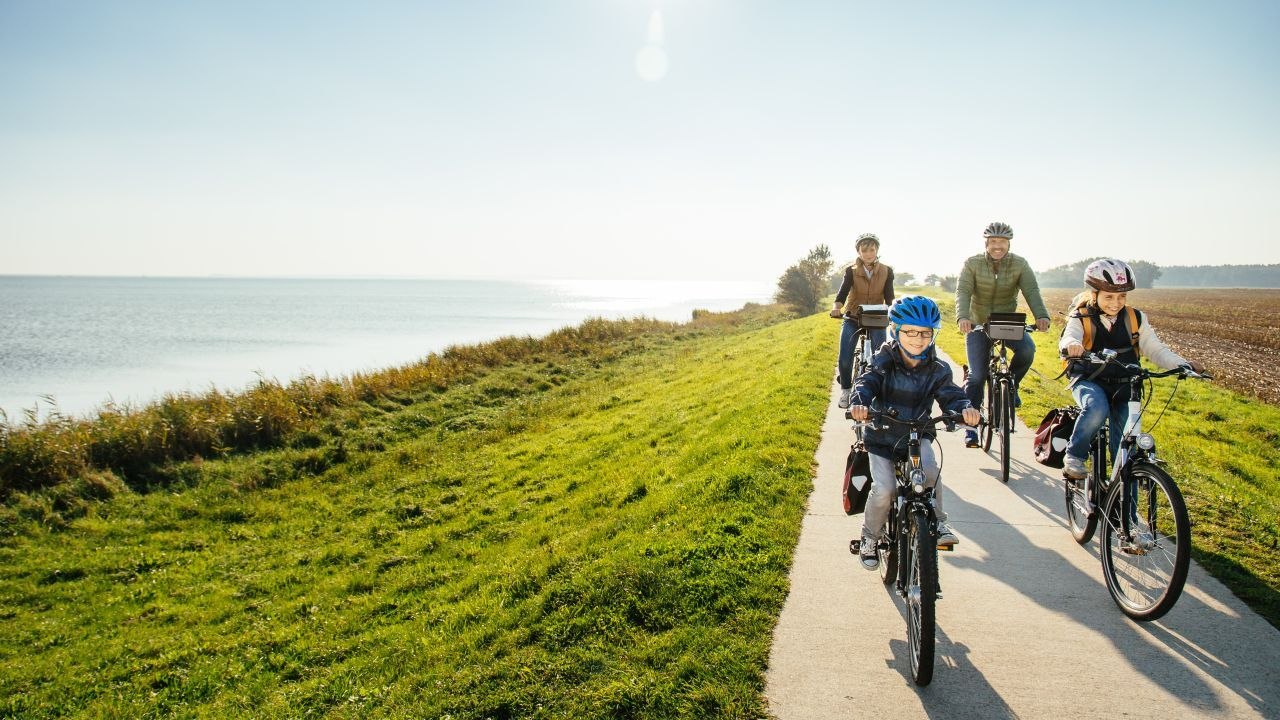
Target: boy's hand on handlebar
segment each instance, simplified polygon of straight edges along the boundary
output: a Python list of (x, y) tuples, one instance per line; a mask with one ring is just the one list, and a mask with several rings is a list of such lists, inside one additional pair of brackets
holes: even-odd
[(829, 316), (833, 318), (838, 318), (843, 317), (839, 307), (834, 307), (829, 311)]
[(962, 411), (963, 419), (966, 425), (977, 427), (981, 420), (981, 414), (979, 410), (972, 408), (967, 408)]
[(1047, 332), (1050, 327), (1050, 322), (1049, 318), (1036, 318), (1036, 327), (1039, 332)]
[(972, 331), (974, 327), (973, 323), (967, 319), (962, 319), (958, 321), (958, 326), (959, 330), (962, 334), (966, 334)]
[(1201, 363), (1195, 360), (1188, 360), (1186, 366), (1191, 368), (1190, 369), (1198, 374), (1204, 374), (1205, 370), (1205, 366)]
[(1085, 351), (1083, 345), (1077, 342), (1072, 342), (1066, 347), (1065, 352), (1066, 356), (1071, 357), (1080, 357)]
[(847, 411), (850, 418), (856, 421), (866, 421), (868, 417), (868, 409), (866, 406), (856, 405), (851, 405)]

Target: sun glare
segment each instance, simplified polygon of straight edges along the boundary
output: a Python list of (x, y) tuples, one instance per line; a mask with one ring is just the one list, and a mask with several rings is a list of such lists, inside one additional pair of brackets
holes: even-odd
[(637, 73), (641, 79), (650, 82), (656, 82), (660, 80), (666, 75), (669, 65), (666, 53), (663, 47), (664, 43), (664, 32), (661, 10), (654, 10), (650, 17), (646, 42), (645, 46), (637, 53), (635, 61)]

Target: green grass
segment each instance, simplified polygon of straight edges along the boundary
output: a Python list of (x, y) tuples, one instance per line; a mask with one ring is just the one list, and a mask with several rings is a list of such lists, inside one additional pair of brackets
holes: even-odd
[[(1143, 426), (1156, 437), (1158, 450), (1187, 501), (1193, 528), (1193, 558), (1277, 628), (1280, 623), (1280, 409), (1203, 381), (1182, 381), (1162, 418), (1153, 426), (1174, 389), (1174, 379), (1156, 381)], [(1022, 383), (1020, 416), (1030, 428), (1036, 428), (1051, 408), (1073, 404), (1064, 379), (1055, 379), (1062, 369), (1056, 346), (1063, 326), (1058, 318), (1049, 332), (1032, 334), (1038, 348), (1033, 368)], [(964, 340), (954, 325), (954, 297), (932, 293), (940, 302), (946, 322), (938, 345), (958, 362), (965, 362)]]
[(830, 320), (818, 316), (781, 323), (758, 308), (741, 317), (652, 332), (632, 329), (613, 354), (542, 352), (465, 373), (449, 384), (407, 385), (389, 396), (342, 403), (321, 422), (283, 434), (279, 447), (164, 465), (164, 482), (131, 489), (103, 470), (57, 497), (80, 502), (73, 514), (49, 505), (49, 490), (15, 493), (9, 506), (0, 555), (0, 717), (179, 717), (484, 718), (763, 717), (764, 668), (807, 496), (834, 356)]

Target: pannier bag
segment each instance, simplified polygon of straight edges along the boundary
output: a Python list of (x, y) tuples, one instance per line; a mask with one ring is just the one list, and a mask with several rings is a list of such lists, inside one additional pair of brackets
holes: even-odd
[(871, 486), (868, 454), (861, 444), (856, 444), (851, 447), (846, 463), (846, 467), (843, 480), (842, 495), (843, 507), (847, 516), (864, 512), (866, 502)]
[(1046, 415), (1036, 431), (1033, 442), (1034, 456), (1037, 462), (1052, 468), (1063, 468), (1065, 451), (1080, 412), (1079, 408), (1075, 406), (1051, 409)]
[(860, 326), (867, 328), (882, 328), (887, 327), (889, 323), (888, 314), (888, 306), (883, 304), (870, 305), (866, 304), (859, 306), (859, 310), (858, 321)]

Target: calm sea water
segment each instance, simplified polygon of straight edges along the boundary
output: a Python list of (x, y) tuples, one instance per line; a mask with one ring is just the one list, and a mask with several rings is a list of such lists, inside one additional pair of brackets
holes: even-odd
[(731, 310), (749, 301), (765, 302), (771, 290), (767, 283), (719, 282), (521, 282), (408, 279), (244, 279), (104, 278), (0, 276), (0, 406), (13, 422), (35, 407), (43, 417), (54, 402), (63, 414), (87, 415), (108, 400), (140, 404), (174, 391), (239, 390), (260, 375), (285, 381), (309, 373), (321, 378), (405, 364), (453, 344), (467, 344), (509, 335), (540, 335), (591, 317), (649, 317), (677, 321), (689, 320), (692, 309)]

